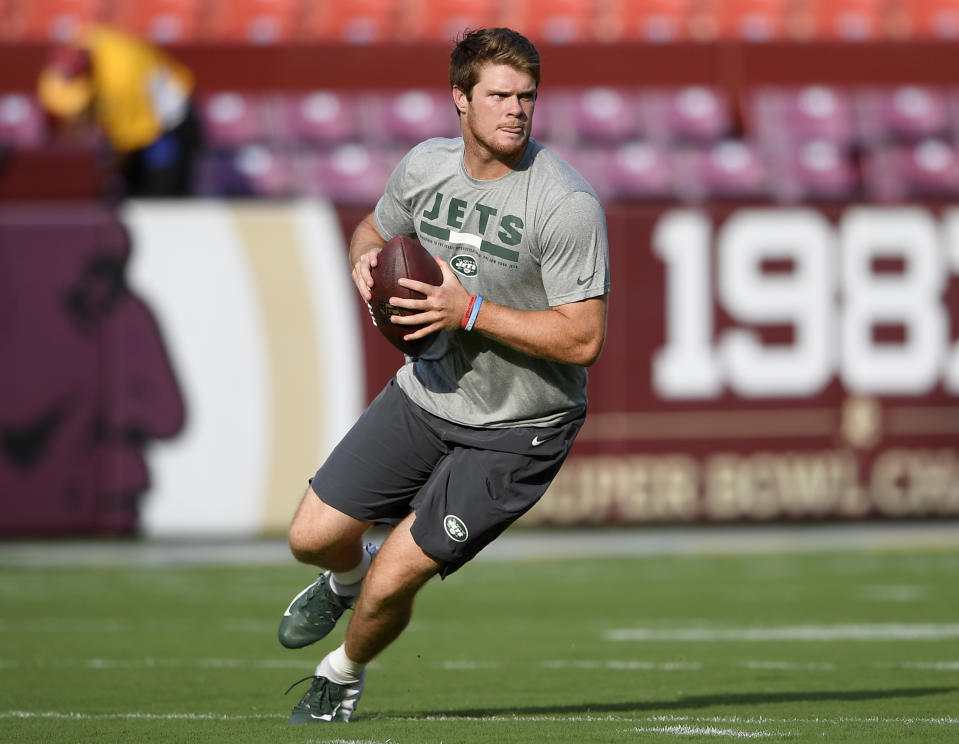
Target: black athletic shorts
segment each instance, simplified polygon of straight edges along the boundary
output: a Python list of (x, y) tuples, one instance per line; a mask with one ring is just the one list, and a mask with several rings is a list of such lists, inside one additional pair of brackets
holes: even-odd
[(420, 409), (392, 379), (338, 444), (311, 481), (312, 489), (325, 503), (350, 516), (363, 521), (396, 525), (413, 510), (417, 515), (411, 531), (415, 541), (428, 555), (446, 564), (440, 574), (445, 577), (465, 564), (538, 501), (560, 468), (584, 420), (585, 413), (566, 423), (550, 427), (475, 428), (452, 423)]

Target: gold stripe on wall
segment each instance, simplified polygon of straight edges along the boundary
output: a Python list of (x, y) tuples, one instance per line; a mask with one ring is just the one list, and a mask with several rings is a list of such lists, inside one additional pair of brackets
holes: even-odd
[(294, 210), (288, 205), (246, 204), (233, 209), (236, 228), (257, 290), (266, 341), (270, 382), (270, 429), (263, 441), (270, 448), (267, 487), (263, 502), (262, 526), (264, 534), (285, 534), (293, 514), (318, 463), (320, 408), (320, 372), (317, 361), (316, 335), (307, 280), (298, 249)]

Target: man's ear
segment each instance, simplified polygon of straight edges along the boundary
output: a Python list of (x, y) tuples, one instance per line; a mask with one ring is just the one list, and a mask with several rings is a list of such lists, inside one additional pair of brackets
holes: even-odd
[(467, 111), (469, 100), (466, 94), (458, 86), (453, 86), (452, 91), (452, 95), (455, 107), (461, 115), (465, 115)]

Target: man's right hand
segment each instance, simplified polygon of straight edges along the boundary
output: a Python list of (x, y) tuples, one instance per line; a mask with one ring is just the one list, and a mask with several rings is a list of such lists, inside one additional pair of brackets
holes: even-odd
[(357, 227), (352, 236), (349, 253), (352, 266), (352, 276), (354, 283), (364, 302), (369, 302), (372, 296), (370, 290), (374, 283), (371, 272), (371, 268), (376, 265), (378, 255), (386, 243), (377, 230), (371, 212)]

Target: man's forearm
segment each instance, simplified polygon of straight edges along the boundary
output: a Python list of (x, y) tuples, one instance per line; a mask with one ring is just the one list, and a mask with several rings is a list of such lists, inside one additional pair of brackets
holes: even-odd
[(374, 247), (382, 247), (386, 242), (377, 230), (372, 213), (362, 220), (353, 233), (350, 244), (349, 254), (351, 266), (355, 265), (358, 259)]
[(521, 311), (484, 300), (472, 330), (529, 355), (565, 363), (589, 366), (597, 360), (604, 344), (606, 319), (606, 297), (599, 297), (540, 311)]

